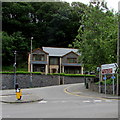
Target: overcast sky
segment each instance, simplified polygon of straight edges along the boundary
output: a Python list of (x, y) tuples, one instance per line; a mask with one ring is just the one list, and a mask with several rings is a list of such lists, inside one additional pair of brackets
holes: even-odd
[[(114, 9), (117, 13), (118, 11), (118, 3), (120, 0), (105, 0), (105, 2), (107, 2), (109, 10), (110, 9)], [(89, 4), (90, 0), (62, 0), (64, 1), (71, 2), (75, 1), (80, 2), (87, 4)], [(100, 1), (102, 0), (98, 0)], [(120, 7), (120, 6), (119, 5), (119, 7)]]

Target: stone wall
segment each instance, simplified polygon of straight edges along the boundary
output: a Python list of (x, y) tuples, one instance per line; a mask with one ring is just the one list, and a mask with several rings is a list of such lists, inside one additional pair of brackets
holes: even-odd
[[(55, 85), (67, 84), (82, 83), (84, 82), (84, 77), (77, 77), (79, 76), (74, 77), (66, 76), (50, 75), (43, 75), (33, 74), (32, 76), (32, 80), (31, 82), (30, 75), (31, 74), (16, 74), (16, 79), (21, 89), (22, 88), (38, 87), (52, 86)], [(2, 81), (1, 79), (0, 84), (2, 83), (2, 89), (13, 89), (14, 87), (14, 74), (2, 74)], [(88, 76), (88, 80), (89, 79), (94, 79), (94, 77), (90, 77), (90, 78)]]
[[(55, 85), (59, 85), (58, 76), (45, 75), (41, 75), (33, 74), (32, 76), (32, 80), (31, 82), (30, 75), (31, 74), (17, 74), (16, 77), (17, 83), (19, 84), (20, 88), (24, 88), (35, 87), (41, 87)], [(2, 74), (2, 82), (1, 80), (2, 84), (2, 89), (13, 89), (14, 87), (14, 74)]]
[[(89, 85), (88, 84), (88, 89), (93, 90), (91, 91), (99, 92), (99, 85), (97, 85), (94, 83), (88, 83)], [(107, 85), (106, 88), (106, 94), (113, 94), (113, 85)], [(101, 85), (100, 89), (101, 87), (101, 93), (105, 93), (105, 85)], [(115, 86), (115, 95), (116, 93), (116, 84)]]
[(77, 77), (69, 76), (64, 76), (64, 84), (68, 84), (79, 83), (83, 83), (84, 81), (84, 77), (80, 77), (76, 76)]

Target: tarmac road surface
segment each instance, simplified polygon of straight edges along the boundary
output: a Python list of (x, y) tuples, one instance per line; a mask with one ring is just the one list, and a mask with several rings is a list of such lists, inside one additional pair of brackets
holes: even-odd
[[(118, 118), (118, 100), (112, 99), (104, 99), (100, 97), (98, 93), (94, 94), (94, 92), (92, 93), (86, 91), (86, 93), (84, 96), (84, 89), (85, 91), (84, 84), (79, 83), (81, 84), (75, 84), (71, 85), (71, 84), (66, 85), (54, 86), (38, 88), (25, 89), (21, 90), (24, 92), (28, 92), (41, 97), (44, 100), (30, 103), (20, 103), (16, 104), (2, 103), (2, 118)], [(69, 91), (66, 89), (72, 86), (74, 86), (73, 93), (71, 93), (72, 89)], [(79, 91), (77, 91), (77, 89), (74, 88), (79, 88)], [(78, 95), (76, 94), (79, 93)]]

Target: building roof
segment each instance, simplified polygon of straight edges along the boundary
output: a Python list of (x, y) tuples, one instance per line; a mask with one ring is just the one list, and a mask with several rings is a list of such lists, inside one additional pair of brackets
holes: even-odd
[(49, 54), (40, 48), (36, 48), (38, 49), (35, 49), (31, 52), (34, 54), (35, 53), (39, 53), (39, 51), (41, 51), (45, 53), (45, 54)]
[(49, 56), (54, 56), (61, 57), (68, 53), (72, 51), (78, 54), (79, 55), (81, 54), (78, 53), (78, 49), (68, 48), (63, 48), (49, 47), (42, 47), (42, 48), (45, 52), (49, 53)]

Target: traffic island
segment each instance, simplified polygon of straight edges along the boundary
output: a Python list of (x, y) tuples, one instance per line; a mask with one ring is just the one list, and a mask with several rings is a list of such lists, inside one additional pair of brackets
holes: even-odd
[(38, 96), (34, 95), (30, 93), (26, 93), (28, 94), (23, 94), (22, 98), (20, 99), (22, 100), (17, 100), (16, 98), (16, 94), (5, 94), (1, 96), (2, 98), (1, 102), (6, 103), (11, 103), (9, 104), (18, 103), (29, 103), (33, 102), (42, 101), (43, 99)]

